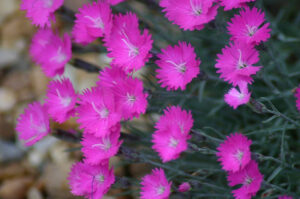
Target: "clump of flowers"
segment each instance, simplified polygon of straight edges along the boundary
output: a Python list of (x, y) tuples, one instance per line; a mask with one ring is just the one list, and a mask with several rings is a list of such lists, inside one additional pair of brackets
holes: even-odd
[(151, 50), (153, 41), (150, 34), (149, 35), (148, 30), (144, 30), (142, 35), (139, 29), (138, 19), (136, 15), (132, 13), (128, 13), (124, 15), (120, 14), (114, 16), (113, 25), (111, 32), (110, 37), (106, 39), (105, 45), (107, 48), (109, 57), (113, 58), (112, 64), (117, 66), (129, 73), (134, 70), (138, 70), (145, 65), (145, 64), (151, 56), (149, 52)]
[(156, 76), (159, 80), (158, 82), (162, 84), (162, 87), (166, 87), (168, 91), (169, 90), (177, 90), (179, 87), (181, 90), (185, 90), (187, 84), (191, 82), (193, 78), (197, 77), (200, 72), (199, 66), (201, 62), (200, 59), (197, 59), (194, 49), (191, 45), (184, 42), (180, 42), (173, 47), (169, 46), (164, 49), (162, 49), (162, 53), (157, 55), (159, 59), (155, 62), (159, 67), (156, 71), (157, 75)]
[(40, 65), (43, 71), (47, 77), (53, 77), (56, 75), (61, 75), (64, 71), (65, 64), (69, 61), (72, 55), (71, 46), (71, 40), (68, 34), (64, 34), (63, 40), (60, 38), (58, 34), (53, 33), (50, 29), (45, 29), (43, 30), (39, 30), (33, 38), (30, 50), (31, 55), (36, 63)]
[(115, 181), (115, 177), (113, 173), (113, 168), (109, 168), (108, 162), (101, 164), (92, 166), (83, 162), (76, 162), (71, 169), (68, 180), (69, 180), (71, 191), (73, 195), (79, 196), (83, 196), (90, 199), (97, 198), (102, 198), (108, 191), (110, 187)]
[(231, 36), (231, 40), (242, 42), (249, 44), (258, 44), (261, 42), (265, 42), (270, 36), (269, 22), (264, 24), (265, 20), (264, 13), (254, 7), (252, 9), (248, 7), (244, 7), (246, 8), (241, 10), (239, 15), (235, 15), (228, 24), (228, 29), (229, 33), (232, 37)]
[(160, 6), (164, 8), (162, 12), (165, 12), (168, 19), (181, 28), (185, 30), (199, 30), (203, 29), (205, 24), (213, 20), (217, 14), (218, 5), (214, 5), (215, 0), (179, 0), (175, 1), (169, 0), (160, 0)]
[(75, 15), (76, 17), (75, 24), (73, 28), (72, 35), (76, 42), (84, 45), (88, 44), (100, 37), (109, 36), (112, 26), (112, 15), (110, 7), (107, 3), (103, 3), (101, 1), (97, 2), (94, 2), (90, 4), (83, 5), (83, 7), (79, 8), (79, 12)]
[(19, 116), (17, 123), (16, 130), (19, 134), (19, 138), (25, 141), (25, 146), (30, 146), (34, 144), (50, 133), (49, 119), (45, 106), (41, 105), (38, 101), (33, 103), (28, 105), (28, 106), (24, 111), (24, 113)]
[(153, 144), (152, 148), (157, 152), (158, 152), (163, 162), (167, 162), (178, 158), (182, 152), (187, 149), (187, 141), (190, 137), (189, 132), (193, 125), (193, 121), (191, 113), (181, 109), (180, 107), (173, 106), (168, 108), (164, 111), (164, 115), (160, 117), (159, 121), (155, 125), (156, 130), (152, 136), (152, 140)]
[(63, 5), (64, 0), (22, 0), (21, 6), (21, 10), (26, 10), (26, 17), (30, 19), (34, 25), (42, 27), (48, 26), (49, 28), (51, 25), (51, 20), (55, 21), (55, 19), (54, 12)]
[(171, 190), (171, 186), (172, 182), (168, 182), (168, 180), (166, 178), (164, 171), (160, 168), (155, 168), (157, 169), (153, 169), (151, 174), (144, 176), (142, 179), (141, 186), (142, 184), (141, 191), (141, 199), (153, 199), (151, 198), (160, 199), (166, 199), (169, 197)]
[(47, 98), (45, 104), (46, 105), (48, 114), (56, 121), (60, 123), (62, 123), (68, 119), (75, 114), (75, 107), (77, 99), (77, 95), (70, 80), (66, 78), (62, 78), (61, 80), (55, 80), (51, 81), (48, 85)]

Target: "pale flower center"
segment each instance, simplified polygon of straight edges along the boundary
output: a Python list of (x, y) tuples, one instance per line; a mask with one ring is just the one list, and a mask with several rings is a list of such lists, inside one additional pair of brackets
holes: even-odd
[(102, 150), (107, 151), (111, 148), (111, 144), (110, 139), (105, 137), (106, 138), (102, 138), (102, 143), (92, 145), (92, 148), (99, 147), (100, 147)]
[(166, 188), (164, 186), (160, 185), (157, 189), (157, 195), (159, 195), (163, 194)]
[(129, 51), (128, 56), (131, 57), (135, 57), (139, 54), (139, 50), (138, 47), (137, 47), (131, 43), (127, 35), (123, 29), (122, 32), (123, 36), (124, 34), (125, 39), (122, 39), (122, 40), (127, 47), (128, 47)]
[(176, 63), (170, 60), (167, 60), (166, 62), (171, 64), (175, 66), (176, 70), (180, 72), (181, 73), (185, 73), (187, 69), (186, 67), (186, 63), (185, 62), (179, 63), (181, 64), (176, 64)]
[(244, 183), (244, 185), (249, 185), (253, 182), (253, 178), (252, 178), (248, 176), (246, 176)]
[(96, 110), (94, 111), (98, 113), (101, 119), (107, 118), (109, 114), (109, 110), (105, 107), (104, 107), (100, 110), (98, 109), (94, 103), (93, 101), (92, 103), (91, 103), (94, 110)]
[(58, 89), (56, 89), (56, 92), (60, 100), (61, 104), (65, 107), (69, 106), (70, 102), (71, 104), (72, 99), (69, 97), (62, 97)]
[(42, 0), (44, 5), (44, 8), (51, 8), (53, 4), (53, 0)]
[(195, 14), (197, 16), (199, 16), (202, 12), (202, 6), (200, 5), (195, 4), (197, 5), (195, 5), (193, 1), (194, 0), (190, 0), (190, 5), (192, 9), (194, 15)]
[(179, 141), (172, 137), (171, 137), (169, 141), (169, 146), (174, 148), (178, 146), (177, 145), (179, 144)]
[(66, 53), (65, 55), (62, 51), (62, 47), (61, 46), (58, 48), (57, 55), (51, 58), (50, 61), (54, 61), (53, 60), (60, 63), (66, 60), (67, 58)]
[(252, 26), (246, 25), (248, 31), (248, 35), (251, 36), (252, 36), (256, 33), (257, 29), (257, 27), (256, 26)]
[(245, 63), (242, 59), (242, 53), (240, 49), (238, 49), (239, 53), (239, 57), (238, 64), (237, 65), (238, 69), (242, 69), (248, 66), (247, 63)]
[(98, 181), (98, 182), (103, 183), (105, 179), (104, 175), (101, 173), (99, 174), (94, 178)]
[(90, 16), (86, 16), (84, 17), (92, 21), (93, 22), (93, 26), (91, 27), (97, 28), (104, 29), (104, 24), (101, 18), (101, 17), (94, 18)]
[(240, 163), (241, 163), (241, 161), (243, 157), (244, 153), (242, 151), (238, 150), (235, 155), (235, 156)]
[(133, 95), (129, 95), (131, 94), (127, 93), (127, 99), (130, 104), (132, 104), (136, 101), (136, 97)]

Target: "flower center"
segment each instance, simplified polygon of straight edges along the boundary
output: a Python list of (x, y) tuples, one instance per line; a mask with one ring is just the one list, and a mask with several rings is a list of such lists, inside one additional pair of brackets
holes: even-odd
[(127, 99), (130, 104), (132, 104), (136, 101), (136, 97), (133, 95), (129, 95), (131, 94), (127, 93)]
[(253, 178), (252, 178), (248, 176), (246, 176), (244, 183), (244, 185), (249, 185), (253, 182)]
[(101, 18), (101, 17), (94, 18), (90, 16), (86, 16), (84, 17), (92, 21), (93, 23), (92, 27), (97, 28), (104, 29), (104, 24)]
[(166, 62), (171, 64), (174, 65), (178, 72), (179, 71), (181, 73), (185, 73), (187, 69), (186, 67), (186, 63), (185, 62), (179, 63), (181, 64), (176, 64), (176, 63), (170, 60), (167, 60)]
[(66, 60), (67, 58), (66, 54), (62, 53), (62, 47), (60, 46), (57, 51), (57, 55), (51, 58), (50, 61), (54, 61), (53, 60), (60, 63)]
[(102, 137), (102, 143), (92, 145), (92, 148), (99, 147), (103, 150), (106, 151), (108, 151), (111, 147), (111, 143), (109, 138), (104, 137), (103, 139)]
[(109, 114), (109, 110), (105, 107), (104, 107), (100, 110), (98, 109), (94, 103), (93, 101), (92, 103), (91, 103), (94, 110), (96, 110), (94, 111), (98, 113), (101, 119), (107, 118)]
[(235, 155), (235, 156), (240, 163), (241, 163), (241, 161), (243, 157), (244, 153), (242, 151), (238, 150)]
[(198, 16), (203, 12), (202, 9), (201, 3), (199, 6), (196, 2), (196, 6), (193, 1), (194, 0), (190, 0), (190, 5), (192, 9), (194, 15), (195, 14), (197, 16)]
[(256, 33), (257, 29), (257, 27), (256, 26), (252, 26), (246, 25), (248, 31), (248, 35), (251, 37), (252, 36)]
[(44, 5), (44, 8), (51, 8), (53, 4), (53, 0), (42, 0)]
[(100, 181), (100, 184), (104, 182), (105, 178), (103, 174), (102, 173), (98, 174), (95, 178), (99, 183)]
[(166, 188), (164, 186), (160, 185), (157, 190), (157, 194), (159, 195), (163, 194)]
[(122, 40), (127, 47), (128, 47), (129, 51), (128, 56), (131, 57), (136, 57), (139, 53), (139, 48), (134, 45), (130, 42), (129, 38), (123, 29), (122, 32), (122, 33), (125, 38), (125, 39), (123, 38)]
[(237, 65), (238, 69), (242, 69), (248, 66), (247, 63), (243, 62), (242, 57), (242, 53), (240, 49), (238, 49), (239, 53), (239, 57), (238, 64), (237, 63), (238, 67)]
[(177, 145), (179, 144), (179, 141), (172, 137), (171, 137), (169, 141), (169, 146), (174, 148), (178, 146)]
[(69, 106), (69, 104), (70, 104), (72, 99), (69, 97), (62, 97), (58, 89), (56, 89), (56, 92), (60, 100), (60, 103), (65, 107)]
[[(33, 117), (32, 113), (31, 115), (30, 113), (30, 128), (37, 131), (39, 134), (44, 133), (48, 130), (47, 129), (45, 125), (45, 124), (42, 123), (41, 125), (36, 125), (33, 120), (34, 120)], [(37, 136), (35, 136), (31, 139), (33, 139)]]

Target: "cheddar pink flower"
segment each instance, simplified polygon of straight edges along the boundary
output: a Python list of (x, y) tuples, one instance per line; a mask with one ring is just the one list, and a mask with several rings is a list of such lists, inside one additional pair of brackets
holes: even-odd
[(62, 123), (68, 119), (75, 114), (75, 108), (77, 96), (70, 80), (66, 78), (62, 78), (61, 80), (52, 80), (49, 84), (48, 86), (47, 97), (45, 105), (47, 107), (47, 111), (52, 118), (56, 121), (60, 123)]
[(247, 104), (249, 102), (251, 94), (248, 90), (247, 83), (243, 82), (238, 85), (239, 86), (239, 90), (238, 90), (235, 88), (231, 88), (227, 94), (226, 93), (224, 99), (227, 104), (235, 109), (239, 106), (243, 104)]
[(25, 146), (30, 146), (42, 139), (42, 138), (50, 133), (49, 118), (47, 114), (47, 112), (44, 106), (43, 106), (38, 102), (34, 102), (34, 103), (27, 105), (29, 106), (25, 109), (23, 114), (21, 114), (17, 120), (16, 130), (19, 134), (19, 138), (25, 141)]
[(299, 112), (300, 112), (300, 84), (296, 90), (295, 94), (296, 100), (296, 106)]
[(232, 191), (232, 192), (236, 199), (251, 199), (259, 190), (261, 186), (261, 184), (263, 180), (263, 176), (260, 172), (258, 166), (258, 164), (253, 160), (251, 160), (245, 168), (237, 172), (233, 173), (234, 172), (229, 172), (228, 176), (229, 186), (233, 186), (241, 184), (242, 186), (238, 189)]
[(121, 119), (121, 114), (116, 111), (117, 109), (115, 104), (114, 95), (110, 92), (112, 91), (101, 87), (95, 87), (90, 90), (85, 90), (82, 95), (80, 95), (79, 107), (77, 108), (78, 118), (77, 120), (80, 124), (80, 128), (84, 129), (86, 133), (90, 133), (95, 135), (97, 137), (102, 137), (110, 133), (110, 128), (117, 124)]
[(213, 5), (216, 0), (179, 0), (175, 1), (171, 0), (160, 0), (160, 6), (164, 8), (162, 12), (165, 12), (168, 19), (181, 28), (185, 30), (200, 30), (204, 28), (204, 25), (214, 19), (217, 14), (218, 5)]
[(136, 15), (132, 13), (128, 13), (124, 15), (119, 14), (114, 16), (114, 21), (113, 26), (110, 37), (106, 41), (105, 45), (109, 51), (108, 56), (113, 58), (112, 64), (117, 66), (121, 68), (127, 72), (131, 72), (134, 70), (138, 70), (145, 65), (145, 64), (151, 56), (148, 52), (151, 50), (153, 41), (150, 34), (149, 35), (148, 30), (144, 30), (143, 34), (141, 34), (138, 25), (138, 19)]
[(85, 45), (95, 40), (99, 37), (109, 36), (112, 26), (112, 15), (110, 7), (107, 3), (103, 3), (99, 1), (100, 2), (94, 2), (90, 4), (83, 5), (83, 7), (79, 9), (79, 13), (76, 14), (76, 18), (74, 27), (72, 33), (73, 36), (75, 40), (75, 42)]
[(252, 143), (252, 141), (247, 139), (247, 137), (240, 133), (235, 133), (235, 134), (228, 135), (226, 140), (222, 143), (220, 145), (217, 149), (218, 151), (217, 156), (219, 157), (218, 161), (220, 161), (222, 165), (222, 169), (226, 171), (236, 172), (242, 169), (250, 162), (251, 158), (250, 146)]
[(104, 164), (101, 164), (93, 166), (82, 162), (78, 162), (72, 166), (71, 171), (68, 178), (70, 186), (71, 192), (74, 195), (79, 196), (83, 196), (90, 199), (97, 198), (102, 198), (104, 194), (106, 194), (111, 186), (115, 181), (115, 177), (113, 172), (113, 168), (109, 169), (108, 162)]
[(81, 143), (83, 147), (82, 150), (83, 154), (85, 158), (85, 162), (92, 165), (97, 165), (113, 156), (118, 152), (119, 148), (123, 141), (119, 141), (121, 124), (117, 124), (117, 125), (113, 127), (110, 129), (110, 133), (102, 137), (95, 137), (94, 135), (86, 133), (83, 134), (83, 139)]
[(261, 42), (265, 42), (270, 36), (270, 34), (269, 23), (264, 24), (265, 20), (264, 13), (254, 7), (251, 9), (248, 7), (245, 8), (240, 11), (240, 15), (236, 15), (232, 18), (231, 23), (228, 23), (228, 29), (229, 33), (232, 37), (231, 36), (231, 40), (248, 43), (249, 44), (258, 44)]
[(289, 196), (282, 196), (278, 197), (278, 199), (293, 199), (293, 197)]
[(226, 11), (230, 10), (234, 8), (239, 8), (247, 5), (245, 4), (249, 2), (253, 2), (256, 0), (220, 0), (221, 7), (222, 6), (224, 6), (224, 10)]
[(180, 185), (178, 189), (179, 192), (186, 192), (190, 190), (191, 190), (191, 185), (187, 182), (185, 182), (181, 184)]
[(162, 87), (167, 87), (167, 90), (177, 90), (179, 87), (181, 90), (185, 90), (187, 84), (191, 82), (193, 78), (197, 77), (200, 72), (199, 66), (201, 62), (200, 59), (197, 59), (194, 49), (191, 45), (184, 42), (179, 42), (179, 44), (173, 47), (169, 46), (164, 49), (162, 49), (162, 53), (157, 55), (159, 59), (156, 62), (159, 68), (156, 71), (157, 75), (156, 76), (159, 80), (158, 82), (162, 84)]
[(114, 6), (115, 5), (116, 5), (126, 0), (99, 0), (107, 3), (108, 3)]
[(152, 170), (152, 173), (145, 176), (142, 179), (141, 186), (142, 184), (141, 191), (141, 199), (154, 199), (152, 198), (159, 199), (168, 199), (170, 194), (172, 181), (170, 184), (166, 178), (164, 171), (161, 168), (157, 169), (157, 168)]
[(64, 0), (22, 0), (21, 5), (21, 10), (27, 10), (26, 17), (30, 19), (34, 25), (42, 27), (46, 26), (50, 27), (51, 25), (51, 20), (55, 20), (54, 12), (60, 7), (63, 5)]
[(219, 76), (233, 85), (233, 86), (237, 86), (239, 83), (244, 82), (251, 84), (254, 79), (250, 76), (256, 74), (260, 70), (261, 66), (252, 66), (259, 61), (259, 55), (257, 51), (254, 47), (246, 43), (234, 42), (222, 49), (222, 54), (217, 54), (218, 58), (215, 66), (218, 70), (216, 72), (222, 74)]

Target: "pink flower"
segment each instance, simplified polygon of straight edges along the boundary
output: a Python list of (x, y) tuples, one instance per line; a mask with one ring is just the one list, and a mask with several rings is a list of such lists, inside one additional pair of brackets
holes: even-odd
[(270, 36), (269, 22), (263, 25), (263, 24), (265, 20), (264, 15), (264, 13), (254, 7), (251, 9), (248, 7), (245, 8), (240, 11), (240, 15), (235, 15), (233, 19), (232, 17), (231, 23), (228, 23), (228, 30), (230, 35), (232, 35), (231, 40), (233, 40), (250, 44), (258, 44), (262, 41), (265, 42)]
[(252, 143), (252, 141), (247, 139), (247, 137), (240, 133), (236, 133), (234, 134), (230, 134), (224, 142), (220, 144), (220, 145), (217, 149), (218, 151), (217, 156), (219, 157), (218, 161), (220, 161), (222, 165), (222, 169), (226, 171), (236, 172), (242, 169), (250, 162), (251, 158), (250, 146)]
[(170, 194), (171, 186), (172, 182), (169, 183), (166, 178), (165, 174), (163, 170), (159, 168), (158, 170), (157, 168), (152, 170), (152, 173), (145, 176), (142, 179), (141, 186), (142, 184), (141, 191), (141, 199), (154, 199), (152, 198), (159, 199), (168, 199)]
[(47, 29), (42, 29), (37, 32), (33, 38), (30, 48), (30, 53), (33, 59), (36, 63), (41, 65), (42, 70), (43, 70), (47, 77), (53, 77), (58, 74), (60, 75), (64, 72), (64, 68), (65, 64), (69, 61), (72, 55), (71, 46), (71, 41), (69, 35), (65, 34), (62, 40), (58, 35), (53, 33), (51, 30), (46, 28)]
[(251, 76), (255, 74), (260, 70), (261, 66), (252, 66), (259, 61), (259, 55), (257, 51), (254, 47), (246, 43), (234, 42), (222, 49), (222, 54), (218, 54), (217, 62), (215, 66), (218, 70), (217, 73), (221, 73), (220, 78), (222, 78), (235, 86), (242, 82), (246, 82), (251, 84), (253, 80)]
[(112, 91), (101, 87), (95, 87), (90, 90), (85, 90), (82, 95), (80, 95), (79, 107), (77, 108), (78, 116), (77, 120), (80, 124), (80, 128), (85, 129), (86, 132), (94, 134), (97, 137), (101, 137), (106, 135), (110, 132), (110, 128), (114, 126), (119, 122), (121, 118), (121, 114), (115, 111), (117, 110), (115, 105), (114, 96), (111, 92)]
[(120, 68), (114, 65), (111, 65), (111, 67), (107, 67), (103, 70), (100, 71), (99, 80), (97, 83), (98, 86), (103, 86), (107, 88), (112, 88), (119, 87), (127, 77), (127, 74)]
[(278, 199), (293, 199), (293, 197), (289, 196), (282, 196), (278, 197)]
[(47, 26), (51, 26), (51, 19), (55, 20), (54, 12), (60, 7), (63, 5), (64, 0), (22, 0), (21, 5), (21, 10), (27, 10), (26, 17), (30, 19), (34, 25), (42, 27)]
[(181, 109), (181, 107), (177, 106), (173, 106), (166, 108), (164, 111), (164, 115), (161, 116), (159, 120), (155, 125), (155, 127), (159, 132), (168, 131), (172, 127), (174, 127), (179, 130), (182, 134), (188, 136), (194, 122), (192, 116), (191, 111), (186, 111)]
[(66, 78), (62, 78), (60, 81), (52, 80), (49, 84), (48, 86), (47, 97), (45, 105), (47, 107), (47, 111), (50, 116), (56, 121), (60, 123), (62, 123), (68, 119), (75, 114), (75, 108), (77, 96), (75, 92), (72, 84), (70, 80)]
[(239, 8), (247, 5), (246, 4), (246, 3), (256, 1), (254, 0), (220, 0), (221, 2), (220, 1), (221, 6), (224, 6), (224, 10), (226, 11), (230, 10), (234, 8)]
[(295, 94), (296, 100), (296, 106), (299, 112), (300, 110), (300, 84), (296, 90)]
[(157, 75), (155, 76), (160, 80), (157, 82), (162, 83), (162, 87), (167, 87), (167, 90), (177, 90), (179, 87), (181, 90), (185, 90), (187, 84), (191, 82), (193, 78), (197, 77), (200, 71), (199, 67), (201, 60), (196, 58), (196, 54), (193, 47), (191, 45), (184, 42), (179, 42), (178, 46), (169, 46), (164, 49), (162, 49), (162, 53), (157, 55), (159, 59), (155, 62), (158, 66), (160, 68), (156, 70)]
[(235, 109), (239, 106), (243, 104), (244, 104), (248, 103), (250, 99), (251, 93), (250, 94), (247, 87), (247, 83), (243, 82), (238, 85), (239, 87), (239, 91), (235, 88), (231, 88), (227, 94), (226, 93), (224, 99), (227, 104)]
[(228, 177), (229, 184), (230, 186), (234, 186), (239, 184), (243, 184), (242, 185), (239, 189), (237, 189), (232, 192), (234, 195), (236, 199), (251, 199), (251, 197), (255, 196), (259, 189), (260, 189), (261, 183), (263, 179), (263, 175), (261, 174), (259, 170), (258, 165), (254, 160), (251, 160), (245, 168), (237, 172), (233, 173), (234, 172), (229, 172)]
[(180, 154), (187, 149), (188, 146), (187, 141), (190, 137), (185, 135), (181, 133), (179, 129), (175, 127), (172, 127), (166, 131), (158, 131), (160, 130), (155, 131), (153, 135), (152, 136), (152, 141), (153, 145), (152, 148), (157, 152), (164, 163), (179, 158)]
[(209, 22), (214, 19), (217, 14), (218, 5), (213, 6), (214, 1), (216, 0), (179, 0), (175, 1), (171, 0), (161, 0), (160, 2), (160, 6), (164, 8), (162, 12), (166, 12), (166, 17), (175, 24), (177, 24), (181, 28), (185, 30), (195, 30), (193, 29), (199, 30), (203, 29), (205, 24)]
[(186, 192), (190, 190), (191, 190), (191, 185), (187, 182), (185, 182), (181, 184), (180, 185), (178, 189), (179, 192)]
[(112, 64), (124, 69), (127, 72), (131, 72), (134, 70), (138, 70), (143, 67), (150, 57), (149, 51), (151, 50), (153, 41), (150, 34), (149, 35), (148, 30), (144, 30), (143, 34), (141, 34), (138, 25), (138, 19), (136, 15), (132, 13), (128, 13), (124, 15), (119, 14), (114, 16), (114, 22), (110, 37), (106, 41), (105, 45), (109, 51), (108, 56), (113, 58)]
[(19, 134), (19, 138), (25, 141), (25, 145), (30, 146), (40, 140), (45, 136), (50, 133), (49, 119), (46, 110), (44, 106), (43, 106), (38, 102), (34, 102), (34, 103), (27, 105), (29, 106), (25, 109), (23, 114), (21, 114), (17, 120), (16, 130)]
[(114, 91), (116, 98), (116, 102), (124, 119), (132, 119), (133, 117), (137, 117), (141, 114), (143, 114), (146, 112), (147, 104), (147, 98), (148, 94), (144, 93), (143, 82), (140, 80), (136, 78), (129, 77), (125, 79), (119, 84), (120, 85), (114, 87)]
[(112, 15), (110, 7), (107, 3), (103, 3), (99, 1), (100, 2), (94, 2), (90, 4), (83, 5), (83, 7), (79, 9), (79, 13), (76, 14), (76, 18), (74, 28), (73, 26), (72, 34), (75, 40), (75, 42), (85, 45), (95, 40), (99, 37), (107, 36), (111, 34), (110, 33), (112, 26)]
[(76, 162), (71, 169), (68, 180), (70, 185), (71, 193), (77, 196), (84, 196), (89, 199), (98, 198), (102, 198), (104, 194), (106, 194), (111, 186), (115, 181), (115, 177), (113, 173), (113, 168), (109, 169), (108, 163), (92, 166), (88, 164), (80, 162)]
[(82, 150), (86, 163), (93, 165), (97, 165), (113, 156), (117, 153), (122, 142), (118, 140), (120, 136), (120, 130), (121, 126), (122, 125), (118, 124), (114, 127), (112, 127), (111, 131), (109, 134), (102, 137), (95, 137), (94, 135), (85, 133), (83, 135), (83, 139), (81, 143), (83, 147)]

